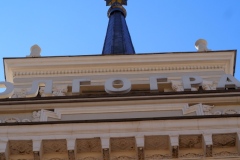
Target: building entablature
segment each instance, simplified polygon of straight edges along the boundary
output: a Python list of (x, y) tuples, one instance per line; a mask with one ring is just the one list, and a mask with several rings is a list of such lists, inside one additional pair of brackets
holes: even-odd
[(53, 158), (66, 159), (73, 157), (76, 159), (95, 159), (93, 160), (108, 159), (121, 160), (121, 158), (129, 160), (136, 160), (140, 159), (144, 160), (163, 159), (180, 159), (195, 158), (199, 159), (224, 158), (239, 158), (239, 138), (240, 134), (239, 125), (240, 120), (239, 117), (228, 118), (180, 120), (159, 120), (145, 121), (123, 122), (95, 123), (85, 123), (45, 124), (31, 125), (11, 124), (4, 126), (0, 126), (1, 141), (0, 142), (0, 157), (6, 156), (9, 159), (16, 160), (20, 158), (25, 158), (32, 159), (38, 157), (42, 159), (52, 160)]

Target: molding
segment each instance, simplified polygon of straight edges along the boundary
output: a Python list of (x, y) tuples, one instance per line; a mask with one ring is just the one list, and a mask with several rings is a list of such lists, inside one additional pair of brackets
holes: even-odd
[(185, 103), (181, 103), (183, 104), (165, 104), (143, 105), (135, 105), (117, 106), (103, 106), (91, 107), (73, 108), (63, 108), (55, 109), (54, 113), (55, 112), (60, 118), (62, 114), (85, 114), (104, 113), (115, 113), (134, 112), (140, 112), (159, 111), (166, 111), (177, 110), (181, 110), (189, 105)]
[(45, 76), (43, 77), (54, 77), (70, 75), (82, 75), (97, 74), (102, 75), (106, 74), (119, 73), (123, 74), (137, 72), (135, 73), (144, 72), (173, 72), (171, 71), (180, 72), (178, 71), (185, 72), (190, 70), (195, 71), (214, 71), (219, 70), (223, 71), (228, 74), (233, 74), (234, 63), (235, 53), (235, 49), (230, 51), (213, 51), (201, 53), (191, 52), (193, 53), (179, 53), (157, 54), (144, 54), (130, 55), (108, 56), (86, 56), (64, 57), (50, 57), (28, 58), (20, 58), (4, 59), (6, 81), (13, 82), (14, 78), (18, 77), (20, 78)]
[(59, 76), (70, 75), (89, 74), (103, 74), (129, 72), (140, 72), (159, 71), (161, 72), (166, 71), (183, 71), (210, 70), (220, 70), (224, 71), (226, 66), (224, 64), (222, 65), (191, 65), (171, 66), (162, 66), (142, 67), (123, 67), (113, 68), (115, 67), (107, 68), (85, 69), (71, 69), (67, 70), (61, 69), (49, 70), (27, 71), (14, 71), (13, 74), (14, 78), (22, 77), (37, 76)]
[(40, 122), (41, 121), (47, 121), (48, 118), (51, 118), (58, 119), (58, 116), (56, 115), (57, 114), (51, 111), (45, 110), (41, 110)]
[(71, 108), (58, 108), (53, 111), (42, 110), (41, 112), (41, 116), (40, 121), (47, 121), (48, 118), (52, 118), (60, 120), (62, 116), (62, 115), (81, 114), (94, 114), (109, 113), (113, 113), (140, 112), (160, 111), (164, 111), (179, 110), (185, 110), (185, 108), (188, 108), (188, 104), (184, 103), (180, 104), (165, 104), (159, 105), (161, 104), (149, 105), (136, 105), (116, 106), (103, 106), (91, 107)]
[(191, 113), (196, 112), (197, 115), (212, 115), (212, 113), (210, 111), (215, 107), (212, 105), (205, 105), (201, 103), (197, 104), (191, 106), (187, 106), (183, 108), (183, 114), (185, 115)]
[[(108, 97), (90, 98), (74, 97), (64, 98), (48, 99), (44, 98), (38, 99), (28, 99), (14, 100), (10, 99), (9, 101), (0, 101), (0, 111), (34, 111), (44, 109), (50, 109), (65, 108), (67, 104), (69, 108), (82, 107), (92, 107), (96, 106), (96, 102), (100, 106), (114, 106), (137, 105), (144, 105), (167, 104), (176, 104), (187, 103), (196, 104), (200, 102), (203, 102), (207, 104), (212, 104), (216, 103), (221, 104), (239, 104), (240, 99), (239, 92), (230, 92), (228, 93), (218, 93), (196, 94), (187, 94), (165, 95), (161, 95), (139, 96), (117, 97)], [(11, 107), (8, 106), (11, 105)]]
[[(215, 134), (236, 133), (240, 132), (239, 122), (240, 124), (240, 117), (233, 117), (231, 118), (227, 118), (209, 119), (192, 119), (191, 121), (187, 120), (162, 120), (146, 121), (124, 122), (98, 123), (75, 123), (59, 124), (51, 125), (53, 124), (35, 125), (27, 125), (5, 126), (0, 126), (0, 135), (10, 140), (27, 140), (31, 139), (35, 140), (48, 139), (72, 139), (81, 137), (82, 138), (107, 137), (105, 136), (114, 137), (128, 137), (143, 136), (166, 135), (184, 135)], [(38, 128), (41, 127), (41, 129)]]
[(60, 108), (54, 109), (54, 111), (41, 110), (41, 114), (40, 121), (48, 121), (48, 118), (52, 118), (56, 119), (61, 120), (62, 115), (86, 114), (93, 114), (112, 113), (124, 113), (139, 112), (168, 111), (177, 111), (182, 110), (183, 115), (185, 115), (191, 113), (196, 112), (196, 115), (205, 115), (204, 108), (204, 106), (208, 106), (206, 105), (198, 104), (191, 106), (190, 106), (186, 103), (181, 103), (179, 104), (167, 104), (137, 105), (116, 106), (103, 106), (91, 107), (71, 108)]

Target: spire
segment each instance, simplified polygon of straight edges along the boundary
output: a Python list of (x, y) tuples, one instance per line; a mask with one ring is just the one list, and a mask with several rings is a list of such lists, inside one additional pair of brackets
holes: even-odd
[(120, 55), (135, 54), (135, 51), (132, 42), (125, 18), (127, 14), (127, 13), (125, 9), (122, 5), (127, 5), (127, 0), (105, 0), (107, 6), (111, 6), (108, 11), (108, 13), (109, 21), (106, 35), (102, 53), (104, 55)]

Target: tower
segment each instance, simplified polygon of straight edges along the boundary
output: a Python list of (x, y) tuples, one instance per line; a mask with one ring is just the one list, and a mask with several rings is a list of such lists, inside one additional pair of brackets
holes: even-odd
[(30, 56), (18, 58), (4, 58), (4, 65), (6, 82), (0, 82), (0, 86), (6, 86), (6, 91), (0, 93), (0, 160), (17, 160), (21, 159), (42, 160), (151, 160), (172, 159), (176, 160), (187, 159), (203, 159), (207, 160), (220, 159), (240, 159), (240, 129), (239, 125), (240, 119), (240, 82), (233, 77), (236, 59), (236, 50), (211, 51), (207, 47), (207, 42), (201, 38), (195, 44), (198, 52), (171, 52), (163, 54), (155, 53), (131, 55), (134, 51), (130, 36), (125, 23), (126, 10), (121, 6), (127, 4), (127, 0), (107, 0), (106, 4), (111, 6), (109, 10), (110, 21), (104, 46), (107, 51), (102, 54), (119, 56), (64, 56), (40, 57), (41, 48), (35, 44), (32, 48)]
[(131, 54), (135, 54), (134, 46), (133, 46), (131, 38), (126, 21), (125, 19), (127, 14), (126, 9), (121, 5), (127, 5), (127, 0), (106, 0), (106, 4), (107, 6), (111, 6), (108, 11), (109, 22), (103, 48), (102, 55), (118, 55)]

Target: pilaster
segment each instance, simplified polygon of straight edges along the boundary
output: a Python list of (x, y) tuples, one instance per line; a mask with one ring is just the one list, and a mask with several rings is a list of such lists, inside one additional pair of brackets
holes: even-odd
[(76, 146), (75, 148), (76, 144), (76, 139), (67, 139), (67, 147), (69, 160), (75, 160), (76, 154)]
[(5, 153), (6, 151), (7, 146), (8, 142), (8, 139), (6, 138), (1, 138), (0, 141), (0, 153)]
[(103, 137), (99, 138), (101, 139), (102, 150), (103, 154), (103, 160), (110, 160), (110, 152), (109, 148), (110, 144), (110, 137)]
[(34, 160), (40, 160), (40, 153), (38, 151), (34, 151), (33, 153), (34, 157)]
[(204, 142), (204, 146), (205, 156), (208, 157), (212, 157), (212, 149), (213, 147), (212, 134), (203, 134)]
[(68, 150), (68, 156), (69, 160), (75, 160), (75, 157), (74, 150)]
[(171, 150), (172, 158), (178, 158), (179, 152), (179, 135), (170, 135), (170, 146)]
[(110, 152), (108, 148), (104, 148), (106, 149), (103, 149), (103, 160), (110, 160)]
[(41, 158), (41, 150), (42, 140), (38, 139), (34, 139), (32, 140), (33, 146), (33, 148), (34, 160), (40, 160)]
[(144, 136), (138, 136), (134, 137), (136, 138), (137, 152), (138, 160), (144, 160)]
[(6, 160), (6, 155), (7, 151), (6, 151), (8, 140), (4, 138), (1, 138), (0, 141), (0, 160)]
[(138, 160), (144, 160), (144, 148), (142, 147), (138, 147), (138, 152), (137, 150), (138, 154)]
[(240, 132), (237, 133), (236, 145), (239, 156), (240, 154)]

